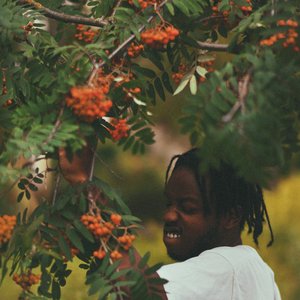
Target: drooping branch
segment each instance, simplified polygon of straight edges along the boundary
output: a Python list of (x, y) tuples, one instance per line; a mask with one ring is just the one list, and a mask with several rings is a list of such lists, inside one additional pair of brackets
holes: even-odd
[(46, 17), (64, 22), (69, 23), (81, 24), (90, 26), (101, 27), (102, 27), (108, 24), (107, 23), (103, 18), (97, 19), (89, 18), (91, 17), (75, 16), (59, 12), (52, 10), (33, 0), (19, 0), (18, 3), (21, 4), (25, 4), (29, 5), (34, 8), (40, 10)]

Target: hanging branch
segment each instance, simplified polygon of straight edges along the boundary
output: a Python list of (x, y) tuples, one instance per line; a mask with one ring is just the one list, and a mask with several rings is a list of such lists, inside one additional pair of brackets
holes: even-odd
[(23, 5), (25, 4), (29, 5), (34, 8), (40, 10), (46, 17), (68, 23), (82, 24), (85, 25), (97, 27), (102, 27), (108, 24), (107, 23), (107, 22), (102, 19), (104, 18), (96, 19), (91, 18), (87, 17), (77, 16), (70, 15), (52, 10), (44, 6), (40, 3), (33, 0), (19, 0), (18, 3)]

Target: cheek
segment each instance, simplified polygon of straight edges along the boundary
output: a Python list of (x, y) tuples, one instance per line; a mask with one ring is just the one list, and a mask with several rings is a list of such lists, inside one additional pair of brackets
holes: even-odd
[(192, 235), (195, 237), (200, 237), (204, 234), (208, 232), (211, 228), (215, 228), (215, 222), (213, 222), (213, 220), (206, 218), (202, 217), (204, 216), (195, 215), (187, 221), (186, 222), (187, 226), (186, 227), (186, 232), (188, 235)]

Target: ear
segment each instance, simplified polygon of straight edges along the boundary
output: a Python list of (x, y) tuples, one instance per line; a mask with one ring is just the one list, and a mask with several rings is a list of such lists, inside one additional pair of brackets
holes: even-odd
[(241, 208), (235, 208), (237, 209), (232, 208), (232, 209), (223, 216), (222, 215), (221, 221), (222, 227), (225, 229), (232, 229), (240, 226), (240, 222), (242, 217)]

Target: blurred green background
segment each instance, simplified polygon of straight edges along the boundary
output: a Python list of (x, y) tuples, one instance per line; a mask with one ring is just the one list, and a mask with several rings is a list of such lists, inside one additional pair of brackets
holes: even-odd
[[(109, 182), (124, 198), (134, 214), (142, 219), (145, 229), (141, 231), (135, 245), (141, 253), (151, 251), (151, 263), (162, 262), (170, 264), (171, 260), (166, 256), (161, 233), (161, 220), (165, 205), (163, 197), (163, 190), (165, 171), (171, 157), (176, 154), (186, 151), (190, 148), (188, 138), (179, 134), (179, 128), (177, 122), (181, 107), (184, 102), (183, 98), (178, 96), (156, 106), (152, 110), (155, 120), (156, 143), (148, 149), (144, 156), (134, 156), (129, 152), (124, 152), (111, 142), (99, 146), (96, 168), (96, 175)], [(269, 240), (269, 233), (267, 227), (264, 235), (260, 240), (260, 246), (258, 250), (264, 259), (274, 271), (282, 296), (282, 300), (300, 300), (300, 195), (299, 191), (300, 183), (300, 174), (296, 173), (279, 181), (271, 191), (265, 191), (265, 197), (271, 221), (275, 235), (275, 244), (269, 248), (265, 246)], [(62, 294), (62, 300), (75, 300), (96, 299), (96, 297), (87, 297), (87, 287), (84, 284), (84, 271), (78, 268), (78, 261), (75, 260), (72, 266), (73, 271)], [(21, 289), (8, 277), (0, 288), (0, 300), (12, 300), (17, 299)], [(0, 214), (11, 213), (16, 210), (14, 203), (0, 201)], [(244, 243), (254, 245), (249, 237), (245, 234)], [(52, 186), (48, 186), (46, 193), (50, 191)], [(27, 202), (22, 205), (35, 205)]]

